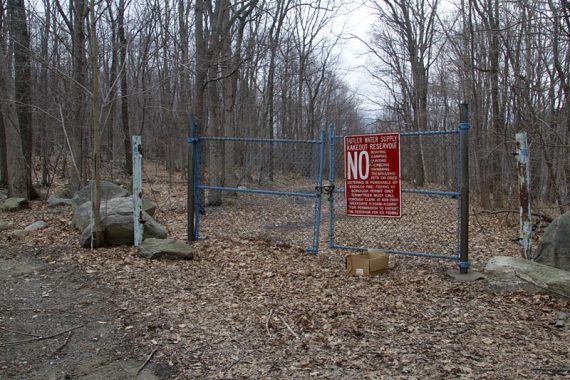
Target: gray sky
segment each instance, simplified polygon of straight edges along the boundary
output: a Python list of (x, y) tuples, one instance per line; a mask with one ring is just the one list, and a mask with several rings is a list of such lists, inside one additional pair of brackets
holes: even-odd
[(374, 12), (364, 4), (367, 0), (360, 0), (347, 5), (346, 10), (335, 22), (334, 29), (342, 32), (342, 45), (338, 47), (338, 53), (341, 59), (339, 73), (359, 99), (362, 105), (362, 111), (368, 111), (375, 106), (366, 100), (369, 97), (374, 98), (378, 91), (378, 88), (373, 88), (371, 76), (366, 72), (366, 67), (370, 59), (367, 50), (366, 45), (358, 39), (369, 41), (371, 28), (376, 19)]

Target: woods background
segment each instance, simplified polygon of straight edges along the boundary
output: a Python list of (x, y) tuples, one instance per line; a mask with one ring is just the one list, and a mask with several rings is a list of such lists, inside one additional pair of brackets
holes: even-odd
[[(532, 193), (533, 200), (556, 205), (557, 212), (567, 211), (570, 170), (570, 6), (567, 1), (431, 0), (367, 1), (365, 6), (378, 17), (368, 38), (363, 40), (369, 50), (369, 77), (378, 90), (367, 99), (376, 109), (364, 110), (360, 98), (356, 96), (339, 69), (339, 55), (345, 35), (337, 20), (347, 12), (347, 3), (331, 0), (303, 2), (298, 0), (198, 1), (2, 0), (0, 14), (0, 182), (8, 186), (11, 195), (37, 196), (34, 186), (49, 186), (55, 176), (64, 176), (74, 190), (94, 176), (97, 162), (102, 162), (102, 176), (112, 176), (117, 167), (128, 173), (131, 169), (130, 135), (143, 135), (146, 159), (161, 160), (170, 174), (185, 169), (189, 115), (195, 113), (201, 135), (304, 139), (317, 137), (318, 131), (333, 122), (338, 134), (356, 132), (446, 130), (457, 128), (459, 102), (471, 104), (471, 155), (472, 193), (482, 208), (495, 209), (515, 204), (518, 197), (514, 157), (514, 133), (523, 130), (530, 134)], [(214, 184), (230, 180), (242, 153), (218, 145), (203, 158)], [(415, 151), (414, 184), (423, 186), (427, 160), (420, 144)]]

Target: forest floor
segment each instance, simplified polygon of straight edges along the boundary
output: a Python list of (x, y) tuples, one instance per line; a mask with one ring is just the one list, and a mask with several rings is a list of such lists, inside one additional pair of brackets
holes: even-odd
[[(212, 236), (194, 243), (193, 261), (151, 261), (139, 258), (133, 247), (113, 247), (91, 250), (79, 248), (79, 235), (70, 225), (72, 214), (68, 208), (50, 209), (42, 201), (33, 201), (30, 209), (8, 214), (0, 211), (0, 219), (10, 221), (11, 228), (0, 233), (0, 282), (7, 285), (0, 290), (0, 379), (156, 379), (305, 378), (342, 379), (413, 378), (534, 379), (570, 377), (570, 327), (555, 328), (554, 322), (560, 312), (570, 312), (569, 300), (523, 291), (491, 292), (485, 280), (468, 283), (453, 281), (445, 272), (455, 265), (448, 261), (392, 256), (389, 272), (379, 277), (348, 277), (345, 272), (345, 254), (324, 250), (316, 256), (306, 254), (301, 246), (273, 243), (265, 239), (219, 238)], [(473, 213), (470, 232), (471, 259), (475, 270), (482, 271), (488, 259), (495, 255), (518, 255), (517, 227), (512, 214)], [(169, 186), (167, 179), (150, 177), (145, 190), (159, 206), (156, 219), (167, 227), (170, 237), (185, 238), (184, 181), (179, 179)], [(13, 230), (22, 228), (40, 219), (49, 225), (20, 241), (12, 236)], [(438, 220), (437, 210), (433, 210), (432, 220)]]

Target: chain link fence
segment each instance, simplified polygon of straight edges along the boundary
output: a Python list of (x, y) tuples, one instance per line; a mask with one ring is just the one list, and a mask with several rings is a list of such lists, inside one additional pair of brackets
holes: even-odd
[(421, 256), (425, 255), (456, 260), (459, 246), (459, 200), (460, 194), (459, 131), (435, 131), (435, 132), (401, 133), (402, 217), (397, 219), (368, 217), (355, 217), (347, 216), (344, 189), (344, 159), (343, 136), (333, 136), (329, 137), (331, 160), (329, 166), (329, 182), (334, 183), (335, 189), (329, 198), (329, 248), (358, 250), (369, 248), (379, 248), (390, 252)]
[(304, 246), (311, 252), (318, 252), (321, 210), (320, 187), (322, 183), (325, 146), (325, 135), (323, 130), (318, 139), (312, 140), (262, 139), (205, 137), (196, 138), (196, 151), (198, 153), (198, 173), (202, 167), (201, 163), (208, 163), (197, 180), (196, 203), (204, 215), (197, 214), (196, 224), (200, 239), (210, 236), (261, 240), (269, 240), (277, 243)]
[[(324, 131), (314, 140), (256, 139), (240, 138), (200, 137), (193, 139), (196, 158), (195, 201), (198, 210), (195, 221), (197, 238), (206, 238), (210, 236), (262, 240), (303, 247), (314, 253), (318, 252), (320, 243), (328, 243), (329, 248), (338, 249), (361, 250), (376, 248), (395, 253), (458, 260), (460, 248), (460, 219), (461, 183), (460, 130), (400, 133), (402, 196), (402, 214), (401, 219), (347, 216), (344, 192), (344, 159), (343, 136), (335, 136), (331, 127), (327, 143)], [(323, 186), (323, 170), (328, 170), (328, 182)]]

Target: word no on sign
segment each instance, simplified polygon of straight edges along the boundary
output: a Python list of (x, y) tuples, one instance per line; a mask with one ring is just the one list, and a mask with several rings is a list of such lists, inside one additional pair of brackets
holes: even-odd
[(345, 157), (345, 185), (346, 213), (350, 216), (383, 217), (401, 217), (400, 137), (400, 133), (383, 133), (381, 134), (351, 135), (344, 137)]

